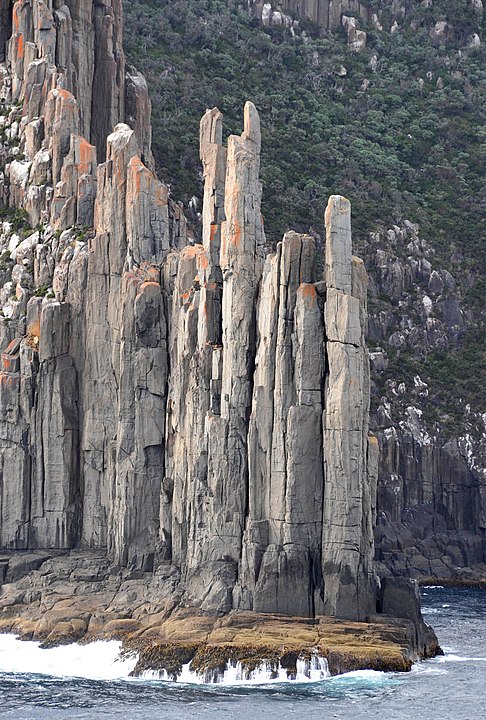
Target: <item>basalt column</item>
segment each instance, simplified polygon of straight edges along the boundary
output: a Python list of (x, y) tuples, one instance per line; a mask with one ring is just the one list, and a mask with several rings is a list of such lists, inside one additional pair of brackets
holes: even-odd
[[(222, 342), (221, 312), (222, 276), (220, 265), (221, 225), (224, 218), (224, 196), (226, 165), (226, 150), (222, 144), (222, 116), (218, 109), (205, 112), (200, 128), (200, 148), (205, 184), (203, 212), (203, 245), (188, 246), (172, 259), (178, 269), (172, 297), (172, 312), (170, 326), (170, 339), (171, 375), (167, 415), (168, 421), (167, 474), (163, 484), (161, 525), (163, 554), (185, 570), (189, 578), (199, 569), (203, 559), (204, 547), (200, 540), (207, 521), (207, 491), (208, 441), (206, 427), (208, 413), (220, 413)], [(197, 587), (193, 601), (199, 602)]]
[(322, 308), (323, 303), (313, 282), (315, 251), (313, 238), (289, 232), (278, 246), (276, 255), (267, 257), (258, 307), (258, 348), (256, 357), (252, 411), (249, 428), (249, 515), (241, 565), (241, 585), (236, 596), (240, 605), (258, 611), (313, 616), (321, 582), (320, 559), (322, 517), (323, 470), (322, 459), (322, 398), (324, 375), (324, 334)]
[(108, 139), (107, 161), (98, 168), (98, 192), (95, 213), (96, 235), (90, 243), (89, 254), (86, 314), (86, 352), (84, 376), (84, 417), (83, 440), (84, 475), (84, 506), (83, 543), (93, 547), (108, 546), (111, 555), (120, 563), (143, 568), (151, 567), (158, 533), (160, 486), (164, 471), (165, 413), (167, 375), (168, 371), (166, 313), (161, 283), (162, 265), (169, 250), (170, 237), (167, 188), (143, 165), (134, 132), (127, 125), (118, 125)]
[(369, 395), (369, 367), (364, 335), (366, 316), (366, 274), (362, 262), (352, 256), (350, 203), (344, 197), (332, 196), (326, 210), (326, 242), (325, 273), (327, 292), (325, 308), (327, 370), (324, 419), (324, 457), (325, 471), (322, 558), (324, 581), (324, 611), (328, 614), (351, 619), (360, 619), (373, 610), (374, 598), (372, 563), (372, 509), (374, 505), (376, 474), (375, 439), (368, 440)]
[(241, 137), (231, 136), (228, 141), (228, 151), (224, 207), (225, 219), (222, 228), (220, 263), (223, 276), (222, 329), (221, 414), (208, 415), (207, 423), (208, 443), (208, 484), (210, 495), (206, 560), (218, 579), (219, 586), (228, 590), (228, 605), (232, 604), (232, 593), (242, 549), (242, 539), (247, 508), (248, 468), (247, 433), (251, 408), (256, 332), (256, 301), (263, 265), (265, 239), (260, 208), (262, 188), (259, 178), (261, 138), (259, 117), (253, 103), (246, 103), (244, 115), (244, 130)]
[(227, 154), (222, 145), (222, 118), (218, 110), (207, 112), (201, 123), (201, 150), (205, 179), (205, 193), (203, 215), (203, 245), (185, 248), (180, 254), (173, 298), (170, 348), (172, 373), (168, 407), (168, 444), (166, 490), (163, 495), (167, 516), (172, 491), (172, 560), (183, 569), (187, 602), (212, 610), (229, 611), (232, 606), (232, 594), (240, 558), (247, 499), (247, 429), (250, 412), (255, 340), (255, 308), (264, 250), (264, 235), (260, 212), (261, 186), (259, 178), (260, 130), (258, 113), (250, 102), (245, 107), (243, 135), (229, 137)]
[(207, 111), (200, 124), (201, 156), (205, 184), (201, 244), (188, 244), (183, 212), (151, 170), (146, 86), (131, 70), (128, 105), (134, 128), (118, 122), (123, 113), (123, 62), (120, 0), (66, 0), (66, 4), (27, 0), (14, 3), (2, 92), (9, 109), (3, 121), (6, 138), (0, 156), (7, 158), (8, 142), (16, 147), (0, 175), (0, 199), (7, 209), (26, 209), (32, 226), (20, 237), (10, 221), (0, 223), (2, 266), (0, 270), (0, 545), (13, 549), (96, 549), (120, 566), (145, 571), (168, 565), (179, 580), (173, 602), (221, 614), (235, 609), (308, 616), (325, 612), (358, 620), (373, 610), (372, 527), (376, 473), (376, 442), (368, 440), (369, 377), (364, 339), (366, 320), (366, 276), (361, 262), (351, 257), (349, 202), (333, 197), (329, 206), (325, 281), (315, 277), (316, 253), (314, 238), (288, 231), (274, 253), (268, 255), (260, 210), (260, 120), (252, 102), (245, 105), (243, 133), (223, 145), (222, 118), (217, 109)]

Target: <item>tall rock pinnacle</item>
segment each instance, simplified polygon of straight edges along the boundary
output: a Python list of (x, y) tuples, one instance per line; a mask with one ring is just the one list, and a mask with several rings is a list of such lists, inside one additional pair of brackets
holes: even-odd
[[(368, 465), (369, 368), (364, 336), (366, 317), (367, 278), (362, 262), (351, 256), (351, 210), (349, 201), (334, 195), (329, 201), (326, 213), (326, 243), (325, 274), (327, 293), (325, 308), (326, 346), (328, 373), (326, 384), (324, 424), (324, 453), (325, 475), (322, 550), (324, 581), (324, 609), (326, 613), (353, 618), (362, 612), (363, 596), (368, 590), (372, 576), (373, 545), (363, 546), (363, 534), (370, 523), (370, 506), (375, 504), (374, 470), (370, 476)], [(367, 611), (373, 606), (371, 595)]]

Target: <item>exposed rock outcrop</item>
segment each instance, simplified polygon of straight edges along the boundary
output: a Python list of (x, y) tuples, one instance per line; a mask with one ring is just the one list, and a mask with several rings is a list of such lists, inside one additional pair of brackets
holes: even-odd
[[(169, 564), (180, 574), (182, 602), (209, 611), (249, 610), (311, 616), (318, 612), (359, 620), (375, 610), (372, 531), (376, 489), (375, 441), (368, 438), (369, 372), (364, 337), (366, 322), (366, 275), (362, 263), (352, 256), (349, 202), (337, 196), (330, 199), (327, 216), (326, 275), (316, 279), (314, 238), (288, 232), (274, 254), (268, 254), (260, 208), (260, 121), (254, 105), (246, 103), (243, 133), (222, 144), (222, 117), (217, 110), (208, 111), (201, 122), (201, 152), (205, 181), (202, 245), (188, 245), (182, 215), (152, 171), (146, 85), (131, 69), (126, 103), (135, 129), (123, 123), (125, 87), (119, 3), (77, 3), (59, 8), (39, 0), (15, 2), (4, 82), (6, 100), (23, 104), (9, 111), (6, 123), (17, 157), (5, 166), (4, 199), (13, 207), (24, 207), (39, 230), (14, 242), (8, 222), (4, 226), (4, 245), (11, 260), (4, 283), (16, 298), (5, 295), (0, 385), (1, 489), (1, 545), (13, 549), (68, 549), (79, 546), (104, 551), (119, 565), (145, 571)], [(91, 112), (103, 96), (103, 112)]]
[[(419, 3), (412, 0), (382, 0), (372, 3), (367, 0), (275, 0), (268, 2), (262, 0), (228, 0), (230, 5), (245, 6), (251, 15), (260, 19), (264, 27), (275, 28), (287, 28), (293, 37), (299, 35), (303, 19), (312, 22), (320, 32), (337, 31), (343, 25), (348, 36), (348, 45), (351, 50), (359, 52), (366, 46), (367, 34), (363, 29), (357, 29), (360, 23), (370, 24), (381, 33), (386, 26), (393, 36), (405, 29), (410, 29), (415, 32), (423, 27), (427, 28), (432, 43), (436, 45), (448, 45), (456, 43), (466, 50), (474, 49), (481, 45), (482, 23), (484, 8), (482, 0), (471, 0), (461, 8), (462, 17), (467, 16), (466, 26), (469, 32), (464, 33), (461, 17), (456, 15), (458, 21), (456, 26), (450, 20), (449, 14), (441, 7), (436, 7), (432, 0), (425, 0)], [(470, 33), (471, 27), (475, 27), (475, 32)]]
[[(247, 0), (247, 4), (252, 14), (262, 19), (263, 23), (269, 25), (280, 25), (285, 24), (285, 17), (307, 18), (323, 29), (336, 30), (341, 24), (342, 15), (355, 15), (367, 19), (369, 14), (369, 10), (366, 3), (358, 0), (282, 0), (270, 2), (263, 2), (259, 0)], [(281, 16), (276, 19), (276, 15)]]
[(7, 64), (2, 72), (2, 95), (6, 102), (21, 106), (15, 113), (16, 125), (11, 131), (10, 142), (18, 144), (21, 155), (7, 167), (3, 194), (9, 193), (11, 203), (23, 206), (28, 212), (33, 225), (50, 223), (52, 227), (64, 229), (73, 225), (92, 227), (96, 177), (96, 162), (105, 159), (106, 138), (118, 122), (124, 121), (126, 104), (142, 155), (148, 164), (152, 163), (150, 148), (150, 104), (146, 84), (132, 67), (126, 81), (124, 55), (122, 45), (122, 21), (120, 0), (68, 2), (64, 4), (32, 0), (18, 0), (13, 3), (4, 3), (11, 7), (11, 38), (5, 38), (0, 50), (5, 52)]
[(348, 47), (355, 52), (361, 52), (366, 47), (367, 37), (367, 33), (364, 31), (359, 29), (356, 18), (343, 15), (342, 20), (342, 24), (347, 34)]
[(372, 234), (364, 258), (371, 277), (369, 327), (369, 342), (375, 346), (370, 353), (375, 401), (371, 422), (380, 444), (380, 461), (377, 504), (378, 518), (375, 535), (380, 574), (389, 573), (414, 577), (465, 580), (484, 577), (486, 570), (485, 503), (486, 432), (483, 415), (460, 401), (452, 405), (443, 394), (440, 404), (433, 395), (435, 388), (409, 367), (416, 357), (427, 373), (428, 356), (448, 352), (453, 356), (461, 344), (464, 332), (476, 322), (463, 304), (464, 278), (459, 279), (443, 268), (416, 225), (406, 221), (384, 233)]
[[(139, 654), (134, 676), (149, 670), (165, 679), (177, 680), (184, 666), (190, 663), (195, 679), (211, 683), (221, 681), (227, 663), (241, 662), (243, 672), (248, 673), (264, 664), (277, 671), (279, 666), (284, 669), (284, 677), (295, 678), (297, 661), (302, 660), (308, 677), (311, 660), (324, 674), (314, 674), (314, 679), (365, 668), (399, 672), (410, 670), (413, 661), (420, 657), (428, 657), (438, 652), (435, 638), (418, 637), (413, 605), (414, 591), (403, 587), (385, 588), (384, 603), (385, 610), (398, 611), (399, 617), (381, 614), (364, 623), (341, 621), (327, 616), (309, 619), (251, 612), (234, 612), (222, 618), (191, 608), (177, 608), (179, 577), (175, 569), (162, 566), (154, 573), (120, 571), (99, 554), (74, 552), (68, 554), (36, 553), (0, 555), (0, 579), (3, 583), (0, 599), (0, 632), (12, 632), (23, 638), (40, 640), (43, 648), (80, 641), (84, 643), (98, 640), (115, 639), (123, 641), (125, 651)], [(406, 602), (395, 604), (400, 598)]]
[(325, 270), (327, 293), (325, 309), (328, 374), (326, 385), (324, 430), (324, 449), (325, 471), (323, 538), (325, 588), (324, 607), (327, 612), (337, 611), (347, 617), (354, 617), (366, 593), (368, 609), (373, 606), (373, 548), (370, 540), (376, 496), (377, 458), (375, 437), (368, 437), (369, 401), (369, 367), (364, 338), (367, 314), (367, 276), (362, 261), (354, 257), (350, 264), (348, 258), (351, 251), (351, 215), (349, 202), (341, 197), (331, 198), (326, 213), (326, 247)]

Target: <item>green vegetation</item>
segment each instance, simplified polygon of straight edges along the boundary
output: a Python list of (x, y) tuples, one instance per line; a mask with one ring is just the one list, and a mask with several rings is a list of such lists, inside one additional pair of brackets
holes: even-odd
[[(426, 404), (420, 403), (424, 408), (424, 418), (429, 428), (438, 424), (443, 434), (447, 436), (456, 434), (463, 421), (466, 403), (470, 401), (476, 410), (484, 409), (486, 405), (485, 365), (486, 359), (486, 333), (484, 329), (473, 329), (466, 332), (460, 346), (447, 351), (436, 351), (425, 357), (419, 357), (408, 351), (397, 352), (388, 348), (389, 365), (381, 378), (380, 385), (385, 386), (387, 380), (394, 380), (399, 383), (404, 382), (409, 392), (414, 388), (414, 376), (419, 375), (422, 381), (426, 382), (429, 388), (429, 400)], [(410, 394), (396, 400), (403, 411), (410, 402)]]
[(55, 297), (51, 287), (47, 285), (42, 285), (38, 287), (34, 291), (33, 295), (36, 297), (45, 297), (49, 299)]
[[(319, 37), (316, 29), (305, 23), (308, 38), (292, 38), (287, 30), (263, 28), (244, 11), (231, 9), (225, 0), (133, 0), (125, 3), (127, 57), (147, 76), (153, 102), (154, 150), (159, 176), (171, 184), (173, 196), (187, 203), (192, 196), (202, 197), (197, 124), (205, 109), (217, 105), (224, 114), (226, 133), (241, 133), (243, 103), (250, 98), (261, 112), (263, 140), (262, 177), (264, 188), (263, 211), (268, 239), (276, 243), (287, 228), (322, 233), (325, 203), (332, 192), (346, 195), (352, 202), (355, 245), (358, 253), (365, 248), (369, 232), (407, 219), (420, 224), (421, 234), (435, 250), (434, 266), (449, 269), (458, 281), (462, 307), (469, 315), (469, 329), (452, 353), (419, 358), (393, 353), (389, 373), (401, 374), (418, 372), (432, 384), (437, 396), (430, 404), (458, 405), (457, 397), (476, 403), (485, 401), (486, 374), (484, 297), (486, 272), (485, 229), (486, 91), (486, 61), (485, 40), (480, 48), (467, 48), (471, 33), (478, 31), (478, 20), (469, 0), (436, 0), (428, 10), (416, 2), (403, 29), (391, 35), (391, 16), (383, 15), (384, 32), (360, 23), (368, 33), (367, 49), (359, 55), (348, 51), (344, 31)], [(455, 28), (446, 45), (434, 46), (428, 33), (437, 20), (446, 19)], [(380, 0), (369, 0), (368, 7), (384, 7)], [(375, 305), (387, 299), (374, 297)]]
[(0, 222), (9, 222), (13, 232), (21, 236), (25, 236), (32, 230), (28, 214), (23, 208), (0, 208)]
[(4, 250), (0, 255), (0, 272), (3, 272), (11, 270), (14, 264), (11, 258), (9, 250)]
[[(481, 213), (480, 198), (485, 189), (482, 169), (486, 151), (485, 112), (486, 63), (484, 49), (459, 53), (455, 47), (433, 47), (426, 27), (393, 35), (370, 28), (366, 53), (350, 54), (341, 34), (294, 41), (286, 31), (263, 29), (245, 13), (228, 9), (227, 2), (204, 0), (136, 0), (126, 4), (126, 45), (129, 58), (147, 75), (154, 105), (154, 150), (160, 175), (172, 185), (174, 196), (186, 202), (194, 195), (201, 197), (197, 123), (207, 107), (218, 106), (224, 114), (227, 132), (241, 132), (242, 105), (250, 98), (261, 112), (263, 137), (262, 175), (264, 184), (264, 211), (268, 236), (276, 241), (287, 227), (321, 229), (324, 205), (331, 191), (346, 194), (353, 203), (355, 232), (362, 237), (376, 224), (386, 225), (404, 216), (420, 224), (447, 253), (452, 240), (474, 253), (478, 248), (479, 228), (473, 215)], [(471, 22), (468, 2), (446, 3), (451, 19), (466, 14)], [(370, 61), (376, 53), (379, 62), (374, 73)], [(434, 13), (441, 17), (441, 6), (434, 3)], [(339, 67), (344, 66), (348, 75), (339, 77)], [(364, 80), (371, 81), (368, 90), (362, 91)], [(441, 76), (445, 89), (436, 89)]]

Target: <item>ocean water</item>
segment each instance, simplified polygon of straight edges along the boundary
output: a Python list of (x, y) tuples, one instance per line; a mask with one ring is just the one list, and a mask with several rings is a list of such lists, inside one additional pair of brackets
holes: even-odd
[(445, 653), (444, 657), (420, 663), (408, 674), (389, 674), (366, 671), (318, 680), (302, 676), (299, 682), (266, 682), (263, 676), (248, 684), (242, 684), (234, 671), (225, 685), (194, 685), (186, 683), (171, 683), (150, 679), (128, 679), (135, 659), (118, 660), (118, 643), (99, 643), (89, 646), (72, 646), (43, 651), (34, 643), (20, 643), (11, 636), (0, 636), (0, 717), (15, 720), (71, 719), (98, 720), (190, 720), (194, 718), (212, 720), (300, 719), (311, 720), (378, 718), (385, 720), (420, 720), (435, 717), (445, 720), (469, 720), (486, 718), (486, 591), (433, 587), (423, 589), (423, 608), (426, 619), (434, 626)]

